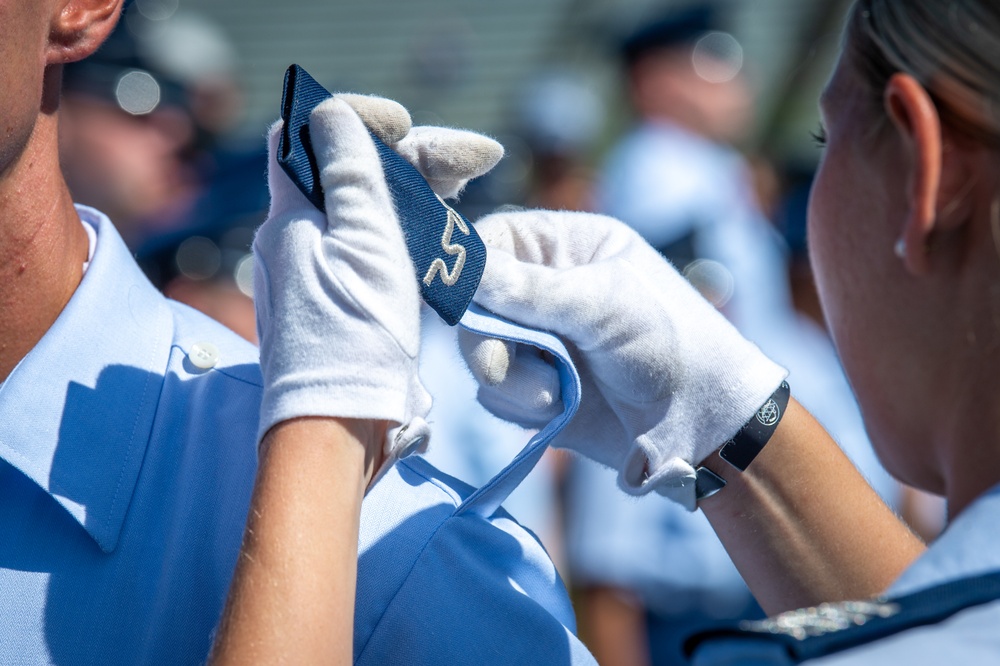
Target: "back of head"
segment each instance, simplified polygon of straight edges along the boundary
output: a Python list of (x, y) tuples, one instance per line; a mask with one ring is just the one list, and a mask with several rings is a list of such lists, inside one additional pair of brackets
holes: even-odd
[(890, 77), (899, 71), (909, 74), (922, 84), (934, 100), (943, 123), (987, 145), (1000, 146), (1000, 5), (992, 0), (857, 0), (848, 23), (846, 49), (865, 81), (870, 85), (876, 105), (882, 107), (881, 96)]

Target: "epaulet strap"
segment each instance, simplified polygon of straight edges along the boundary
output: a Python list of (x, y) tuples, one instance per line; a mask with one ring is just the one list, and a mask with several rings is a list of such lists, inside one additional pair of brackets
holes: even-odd
[[(375, 135), (370, 133), (377, 149), (410, 255), (415, 267), (422, 298), (449, 325), (456, 325), (468, 307), (481, 279), (486, 264), (486, 247), (469, 221), (438, 197), (416, 169)], [(292, 64), (286, 72), (281, 107), (283, 126), (279, 141), (277, 161), (310, 202), (321, 211), (325, 211), (325, 201), (319, 177), (319, 168), (312, 150), (309, 135), (309, 120), (312, 109), (332, 95), (299, 66)]]
[(782, 645), (794, 663), (829, 655), (879, 640), (910, 629), (938, 623), (961, 611), (1000, 599), (1000, 572), (992, 572), (952, 581), (903, 596), (862, 601), (832, 603), (788, 612), (764, 620), (740, 623), (738, 627), (711, 630), (694, 635), (685, 644), (685, 650), (689, 657), (707, 642), (733, 639), (766, 641)]

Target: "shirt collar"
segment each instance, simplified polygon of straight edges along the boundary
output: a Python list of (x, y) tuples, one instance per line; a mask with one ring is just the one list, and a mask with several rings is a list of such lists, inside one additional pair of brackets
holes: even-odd
[(996, 524), (1000, 509), (1000, 484), (982, 495), (959, 515), (916, 562), (910, 566), (890, 588), (887, 594), (897, 596), (960, 578), (1000, 570), (1000, 551), (997, 547)]
[(81, 219), (95, 228), (98, 240), (92, 263), (68, 304), (49, 330), (0, 387), (0, 456), (27, 476), (67, 510), (106, 553), (115, 549), (132, 496), (151, 431), (168, 359), (173, 331), (172, 315), (166, 301), (141, 272), (111, 222), (96, 210), (77, 206)]

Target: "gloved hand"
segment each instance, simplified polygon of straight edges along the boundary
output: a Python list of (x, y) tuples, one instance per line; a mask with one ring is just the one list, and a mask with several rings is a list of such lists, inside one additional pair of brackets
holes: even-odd
[[(552, 444), (572, 449), (619, 471), (619, 486), (633, 495), (655, 490), (694, 511), (695, 505), (695, 466), (734, 435), (767, 400), (787, 374), (748, 341), (665, 260), (627, 225), (604, 216), (567, 212), (531, 211), (488, 215), (475, 225), (488, 248), (487, 266), (474, 301), (490, 311), (520, 324), (553, 332), (566, 342), (582, 378), (581, 406), (575, 418)], [(464, 356), (480, 384), (479, 401), (497, 416), (530, 427), (540, 427), (561, 411), (556, 370), (531, 348), (463, 333), (460, 342)]]
[(384, 453), (393, 455), (427, 439), (426, 417), (431, 401), (416, 372), (420, 340), (418, 291), (414, 266), (410, 260), (377, 152), (365, 125), (418, 168), (440, 196), (455, 196), (468, 180), (491, 169), (504, 153), (497, 142), (473, 133), (441, 128), (413, 128), (405, 108), (386, 99), (356, 95), (339, 95), (318, 105), (310, 117), (310, 133), (325, 196), (326, 216), (310, 204), (276, 163), (280, 120), (270, 130), (268, 182), (271, 196), (270, 213), (254, 239), (255, 270), (254, 287), (264, 389), (258, 439), (278, 422), (302, 416), (323, 416), (385, 420), (399, 425), (390, 430)]

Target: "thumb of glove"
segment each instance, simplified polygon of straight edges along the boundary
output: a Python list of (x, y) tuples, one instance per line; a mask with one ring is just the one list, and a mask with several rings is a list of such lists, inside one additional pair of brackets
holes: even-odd
[(526, 428), (541, 428), (563, 411), (558, 372), (536, 347), (489, 338), (461, 329), (458, 336), (460, 350), (465, 361), (479, 385), (478, 400), (486, 409), (499, 418), (516, 423)]

